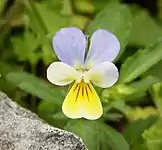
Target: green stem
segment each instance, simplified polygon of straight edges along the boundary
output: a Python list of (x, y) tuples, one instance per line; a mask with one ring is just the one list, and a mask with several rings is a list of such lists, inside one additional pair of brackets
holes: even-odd
[(2, 1), (4, 2), (0, 2), (0, 17), (2, 17), (2, 13), (5, 5), (6, 5), (6, 1)]
[(73, 14), (73, 10), (72, 6), (71, 2), (72, 4), (71, 0), (63, 0), (63, 4), (62, 2), (63, 6), (62, 4), (62, 9), (61, 13), (64, 15), (65, 13), (65, 15), (69, 15)]
[[(28, 11), (28, 15), (32, 23), (31, 23), (34, 28), (34, 29), (37, 33), (38, 34), (40, 39), (40, 43), (42, 43), (45, 48), (45, 49), (50, 50), (52, 51), (52, 47), (47, 37), (48, 31), (40, 15), (34, 2), (30, 0), (24, 0), (24, 3)], [(48, 51), (44, 50), (46, 51), (42, 51), (45, 53), (43, 54), (47, 56), (49, 55)]]
[[(3, 20), (1, 20), (0, 29), (0, 45), (4, 46), (3, 45), (3, 40), (9, 32), (11, 28), (11, 23), (13, 19), (14, 19), (16, 15), (19, 11), (20, 5), (21, 4), (16, 2), (18, 1), (15, 1), (15, 2), (12, 7), (11, 7)], [(21, 6), (22, 8), (22, 5)]]
[(33, 13), (33, 14), (37, 20), (38, 23), (41, 28), (42, 32), (46, 35), (48, 34), (48, 31), (40, 15), (34, 2), (32, 1), (34, 0), (28, 0), (26, 1), (29, 9), (29, 7), (30, 7)]

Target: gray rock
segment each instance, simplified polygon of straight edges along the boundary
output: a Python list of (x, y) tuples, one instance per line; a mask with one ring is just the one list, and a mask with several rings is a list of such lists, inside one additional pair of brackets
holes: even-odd
[(81, 139), (73, 134), (72, 133), (55, 128), (47, 124), (40, 119), (39, 120), (38, 116), (31, 112), (21, 107), (14, 102), (1, 92), (0, 93), (0, 150), (86, 150), (86, 148)]

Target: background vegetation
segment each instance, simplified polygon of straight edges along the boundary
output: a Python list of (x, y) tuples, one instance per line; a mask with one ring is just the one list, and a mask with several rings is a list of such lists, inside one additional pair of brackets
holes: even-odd
[[(72, 132), (82, 137), (89, 150), (162, 150), (162, 55), (162, 0), (128, 0), (124, 1), (116, 0), (42, 0), (38, 1), (30, 0), (0, 0), (0, 90), (4, 92), (15, 101), (24, 107), (36, 113), (47, 122), (52, 125)], [(52, 48), (51, 40), (56, 31), (63, 27), (75, 26), (84, 30), (87, 35), (91, 35), (97, 28), (104, 28), (116, 34), (120, 41), (121, 45), (121, 50), (119, 55), (115, 61), (115, 63), (120, 71), (120, 79), (112, 88), (104, 89), (96, 88), (103, 104), (104, 108), (104, 114), (102, 118), (96, 121), (91, 121), (82, 119), (72, 120), (63, 115), (61, 108), (62, 102), (67, 92), (68, 87), (60, 88), (50, 84), (46, 78), (46, 70), (49, 64), (57, 59)]]

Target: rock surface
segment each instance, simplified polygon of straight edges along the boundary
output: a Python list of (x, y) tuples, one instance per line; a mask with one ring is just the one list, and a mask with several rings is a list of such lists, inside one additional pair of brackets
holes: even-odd
[(21, 107), (14, 102), (1, 92), (0, 93), (0, 150), (86, 150), (86, 148), (81, 139), (73, 134), (69, 132), (61, 130), (57, 128), (52, 127), (49, 125), (45, 123), (40, 119), (39, 120), (38, 116), (31, 112)]

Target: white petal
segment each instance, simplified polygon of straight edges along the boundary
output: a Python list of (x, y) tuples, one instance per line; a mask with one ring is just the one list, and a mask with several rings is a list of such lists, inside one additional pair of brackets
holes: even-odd
[(79, 78), (80, 77), (80, 73), (75, 70), (75, 69), (68, 65), (64, 63), (60, 62), (54, 62), (48, 67), (47, 72), (47, 79), (52, 83), (56, 85), (58, 85), (63, 86), (68, 84), (74, 81), (74, 80)]
[(102, 29), (97, 29), (93, 34), (91, 38), (91, 41), (89, 50), (85, 63), (87, 68), (91, 68), (94, 65), (104, 62), (112, 62), (118, 54), (120, 49), (120, 45), (119, 41), (116, 36), (112, 33), (106, 30)]
[(88, 71), (85, 75), (86, 80), (89, 80), (96, 85), (100, 87), (105, 88), (109, 87), (116, 83), (116, 82), (118, 79), (119, 75), (117, 67), (112, 63), (108, 62), (104, 62), (102, 63), (101, 63), (97, 65), (93, 68)]

